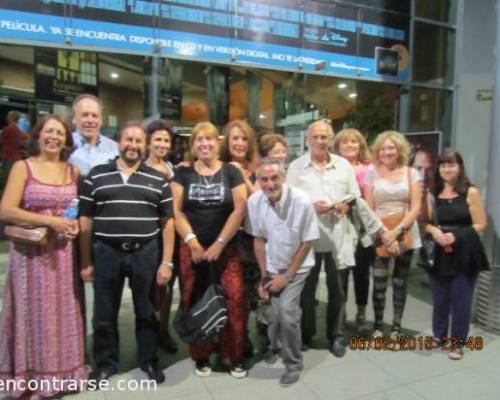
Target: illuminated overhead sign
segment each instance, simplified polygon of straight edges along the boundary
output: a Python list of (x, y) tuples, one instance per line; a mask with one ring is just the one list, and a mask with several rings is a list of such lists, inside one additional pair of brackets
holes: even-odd
[[(66, 0), (34, 0), (27, 2), (15, 0), (2, 0), (0, 7), (0, 41), (18, 40), (36, 42), (49, 42), (57, 46), (66, 45), (150, 54), (155, 52), (163, 56), (226, 63), (231, 63), (309, 72), (320, 71), (325, 74), (358, 76), (405, 82), (408, 78), (409, 15), (402, 13), (386, 12), (360, 6), (308, 0)], [(396, 53), (398, 66), (394, 62), (388, 55)], [(384, 60), (376, 60), (377, 54), (384, 54)], [(379, 49), (388, 49), (385, 53)]]

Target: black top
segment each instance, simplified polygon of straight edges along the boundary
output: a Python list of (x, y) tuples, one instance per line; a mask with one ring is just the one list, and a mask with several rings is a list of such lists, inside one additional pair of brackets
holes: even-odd
[(437, 267), (436, 272), (439, 276), (446, 277), (452, 277), (462, 274), (471, 275), (475, 275), (483, 269), (487, 268), (487, 261), (482, 244), (476, 230), (472, 227), (473, 223), (470, 213), (466, 194), (449, 199), (436, 198), (436, 213), (437, 221), (443, 232), (452, 232), (455, 237), (455, 242), (451, 245), (452, 252), (447, 252), (439, 245), (436, 246), (435, 262)]
[(80, 198), (80, 216), (93, 217), (93, 236), (104, 241), (114, 243), (129, 241), (145, 242), (158, 237), (160, 230), (160, 218), (169, 218), (173, 216), (172, 197), (170, 187), (161, 173), (143, 163), (139, 167), (125, 182), (115, 160), (92, 168), (85, 180)]
[(203, 247), (207, 247), (216, 241), (234, 207), (232, 193), (232, 189), (244, 183), (241, 172), (231, 164), (223, 163), (221, 168), (213, 176), (203, 176), (197, 173), (193, 166), (185, 167), (178, 167), (173, 181), (184, 187), (183, 203), (183, 210), (198, 240)]
[(466, 199), (466, 195), (460, 195), (451, 199), (446, 199), (436, 198), (436, 213), (439, 225), (446, 226), (472, 226), (472, 219), (469, 211), (469, 207)]

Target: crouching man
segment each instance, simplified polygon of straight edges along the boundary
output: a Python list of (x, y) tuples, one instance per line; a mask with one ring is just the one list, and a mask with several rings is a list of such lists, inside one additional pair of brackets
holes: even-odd
[(264, 158), (259, 162), (258, 179), (261, 190), (250, 196), (247, 205), (248, 210), (245, 228), (248, 233), (254, 236), (254, 249), (261, 273), (261, 280), (259, 286), (259, 295), (264, 299), (270, 299), (271, 306), (268, 333), (270, 344), (269, 349), (264, 358), (266, 363), (271, 364), (276, 361), (279, 350), (287, 372), (280, 379), (280, 386), (288, 386), (298, 381), (303, 367), (301, 349), (301, 314), (300, 303), (301, 293), (310, 269), (314, 266), (314, 256), (310, 250), (313, 241), (319, 238), (319, 229), (316, 214), (307, 194), (285, 184), (285, 170), (282, 162), (272, 158)]

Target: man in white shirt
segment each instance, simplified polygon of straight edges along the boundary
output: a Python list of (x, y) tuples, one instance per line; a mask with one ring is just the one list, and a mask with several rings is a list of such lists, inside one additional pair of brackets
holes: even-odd
[(302, 360), (300, 323), (301, 317), (300, 296), (308, 274), (314, 263), (314, 258), (310, 250), (313, 241), (319, 238), (319, 229), (314, 209), (307, 195), (301, 191), (285, 184), (285, 171), (283, 163), (277, 159), (265, 158), (260, 161), (258, 172), (258, 179), (261, 189), (248, 198), (245, 230), (254, 237), (254, 249), (261, 273), (261, 280), (258, 288), (260, 297), (270, 299), (270, 321), (268, 329), (270, 344), (269, 351), (265, 357), (265, 361), (270, 364), (277, 360), (275, 355), (281, 345), (281, 355), (287, 370), (280, 380), (280, 385), (289, 386), (297, 381), (303, 368)]
[[(335, 262), (336, 252), (341, 250), (336, 247), (338, 230), (334, 229), (340, 215), (349, 212), (349, 206), (344, 200), (359, 197), (360, 192), (352, 166), (342, 157), (329, 153), (329, 149), (334, 135), (331, 127), (324, 119), (313, 123), (308, 127), (307, 140), (309, 151), (291, 163), (288, 170), (286, 182), (291, 186), (298, 188), (307, 193), (313, 204), (318, 217), (321, 238), (313, 243), (315, 255), (315, 265), (308, 278), (302, 293), (301, 305), (303, 310), (302, 327), (303, 350), (307, 350), (315, 333), (316, 316), (315, 311), (315, 296), (321, 265), (324, 259), (328, 292), (327, 319), (327, 337), (330, 342), (330, 350), (337, 358), (345, 355), (346, 344), (344, 333), (345, 297), (342, 283), (344, 270), (339, 270)], [(351, 259), (354, 265), (354, 245)]]
[(106, 163), (118, 156), (118, 147), (115, 141), (106, 137), (99, 132), (102, 125), (102, 105), (100, 101), (96, 96), (89, 94), (82, 94), (75, 99), (72, 106), (72, 122), (75, 126), (76, 130), (73, 134), (73, 141), (76, 147), (69, 159), (69, 162), (77, 166), (80, 171), (81, 175), (86, 176), (92, 167), (97, 165)]

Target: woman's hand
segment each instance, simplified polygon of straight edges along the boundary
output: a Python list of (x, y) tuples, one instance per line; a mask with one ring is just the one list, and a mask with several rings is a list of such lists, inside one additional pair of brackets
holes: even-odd
[(167, 266), (163, 265), (160, 265), (157, 271), (156, 278), (157, 283), (159, 286), (163, 286), (167, 284), (170, 280), (172, 276), (172, 269)]
[(52, 216), (49, 221), (48, 226), (54, 231), (59, 234), (66, 236), (67, 232), (69, 234), (75, 233), (75, 237), (79, 230), (78, 223), (76, 220), (72, 220), (62, 217)]
[(204, 260), (204, 256), (205, 250), (198, 241), (197, 239), (192, 239), (189, 243), (189, 244), (191, 251), (192, 263), (197, 264), (203, 261)]
[[(431, 230), (431, 234), (433, 238), (439, 245), (443, 247), (452, 243), (448, 243), (449, 238), (448, 234), (444, 234), (439, 228), (435, 227)], [(454, 238), (453, 236), (453, 240), (454, 242)]]
[(208, 261), (209, 262), (216, 261), (220, 256), (223, 250), (224, 246), (224, 245), (218, 241), (216, 241), (205, 251), (203, 256), (204, 260)]
[(79, 224), (77, 220), (70, 220), (71, 224), (68, 228), (68, 229), (65, 230), (64, 235), (66, 239), (71, 240), (75, 239), (78, 236), (79, 232)]
[(449, 246), (453, 244), (455, 241), (455, 237), (453, 233), (449, 232), (447, 233), (445, 233), (444, 236), (446, 242), (445, 246)]
[(396, 257), (399, 256), (400, 252), (399, 242), (397, 241), (393, 241), (391, 244), (386, 246), (388, 254), (392, 257)]
[(388, 247), (394, 243), (397, 243), (397, 240), (401, 233), (401, 232), (397, 227), (396, 229), (388, 230), (387, 230), (381, 234), (382, 238), (384, 244)]

